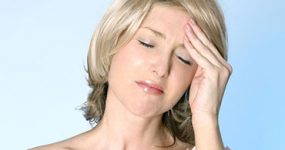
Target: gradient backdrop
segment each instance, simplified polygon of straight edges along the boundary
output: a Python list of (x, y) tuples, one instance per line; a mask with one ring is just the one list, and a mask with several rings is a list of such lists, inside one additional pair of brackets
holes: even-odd
[[(76, 0), (24, 0), (0, 0), (0, 115), (0, 147), (4, 150), (18, 150), (61, 140), (72, 136), (89, 129), (90, 125), (86, 122), (78, 108), (85, 100), (89, 91), (86, 80), (86, 75), (84, 68), (90, 38), (95, 27), (104, 12), (111, 1), (95, 0), (86, 0), (80, 1)], [(285, 69), (284, 65), (285, 53), (285, 0), (262, 1), (256, 0), (219, 0), (225, 13), (229, 36), (229, 61), (234, 68), (234, 72), (228, 84), (220, 114), (220, 124), (224, 142), (234, 150), (277, 150), (284, 149), (285, 129), (285, 79)]]

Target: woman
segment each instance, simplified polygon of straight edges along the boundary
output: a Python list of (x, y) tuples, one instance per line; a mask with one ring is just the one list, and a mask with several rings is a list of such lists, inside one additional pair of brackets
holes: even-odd
[(104, 16), (92, 39), (88, 56), (88, 63), (89, 85), (93, 88), (83, 109), (86, 117), (91, 123), (96, 123), (95, 127), (91, 130), (66, 140), (57, 143), (35, 148), (36, 149), (77, 149), (81, 150), (102, 149), (133, 149), (138, 150), (169, 149), (182, 150), (195, 148), (199, 150), (219, 150), (224, 149), (218, 123), (218, 115), (226, 84), (232, 71), (231, 67), (227, 62), (226, 31), (222, 14), (214, 0), (115, 0)]

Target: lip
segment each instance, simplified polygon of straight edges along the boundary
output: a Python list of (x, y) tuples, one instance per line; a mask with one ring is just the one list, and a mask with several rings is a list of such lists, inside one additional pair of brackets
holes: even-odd
[(158, 85), (160, 84), (153, 83), (153, 82), (149, 80), (144, 80), (146, 81), (136, 81), (137, 85), (143, 89), (143, 91), (149, 94), (156, 95), (162, 95), (164, 92), (162, 86)]

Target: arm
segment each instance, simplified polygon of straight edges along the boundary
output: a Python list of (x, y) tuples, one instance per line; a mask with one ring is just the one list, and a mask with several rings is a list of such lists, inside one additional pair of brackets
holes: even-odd
[(195, 138), (196, 148), (198, 150), (210, 150), (208, 149), (215, 150), (223, 150), (224, 148), (224, 147), (220, 131), (217, 118), (213, 116), (197, 116), (199, 117), (194, 120), (193, 121), (193, 125), (195, 134)]
[(232, 68), (220, 54), (213, 44), (207, 39), (205, 35), (193, 20), (192, 20), (186, 25), (185, 30), (186, 36), (184, 42), (185, 46), (192, 58), (198, 65), (196, 73), (193, 79), (191, 84), (189, 102), (192, 114), (192, 122), (194, 130), (195, 136), (196, 150), (223, 150), (224, 147), (219, 127), (218, 121), (218, 117), (219, 111), (226, 85), (230, 76), (232, 72)]

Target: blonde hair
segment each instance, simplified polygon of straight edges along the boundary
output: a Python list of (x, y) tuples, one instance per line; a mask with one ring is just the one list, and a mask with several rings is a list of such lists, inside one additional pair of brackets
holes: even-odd
[[(197, 23), (210, 41), (214, 44), (222, 56), (227, 60), (227, 51), (226, 30), (223, 15), (218, 5), (216, 0), (114, 0), (112, 4), (104, 15), (93, 36), (90, 45), (87, 61), (87, 71), (89, 76), (88, 83), (92, 90), (89, 95), (86, 103), (82, 108), (85, 113), (86, 119), (91, 123), (99, 123), (104, 113), (108, 84), (107, 79), (112, 57), (118, 49), (128, 43), (140, 26), (146, 16), (154, 5), (178, 6), (184, 8)], [(187, 102), (183, 96), (174, 107), (163, 115), (163, 122), (164, 124), (174, 136), (183, 142), (195, 145), (194, 133), (191, 121), (191, 111)]]

